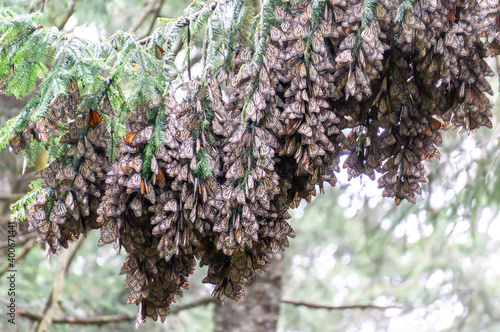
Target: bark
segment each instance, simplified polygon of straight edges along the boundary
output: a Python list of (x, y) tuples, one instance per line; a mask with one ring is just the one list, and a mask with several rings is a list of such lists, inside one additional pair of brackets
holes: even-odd
[(282, 292), (281, 284), (283, 272), (283, 267), (284, 263), (283, 260), (272, 262), (268, 271), (256, 277), (252, 285), (247, 285), (245, 288), (246, 294), (239, 303), (226, 299), (223, 305), (216, 305), (214, 311), (214, 317), (215, 325), (214, 332), (246, 332), (250, 331), (255, 332), (265, 332), (276, 331), (279, 315)]

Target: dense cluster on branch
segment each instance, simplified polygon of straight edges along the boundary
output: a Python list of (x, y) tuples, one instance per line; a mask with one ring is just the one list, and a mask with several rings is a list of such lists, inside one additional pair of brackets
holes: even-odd
[[(170, 305), (187, 285), (198, 259), (201, 266), (208, 265), (208, 274), (203, 281), (214, 285), (213, 295), (222, 301), (225, 297), (237, 300), (244, 294), (243, 285), (268, 266), (273, 257), (279, 257), (295, 234), (288, 222), (288, 209), (297, 207), (304, 198), (308, 203), (325, 182), (335, 186), (340, 156), (347, 155), (344, 165), (350, 177), (367, 176), (378, 182), (384, 196), (395, 198), (396, 205), (405, 199), (413, 203), (427, 179), (423, 161), (439, 158), (442, 131), (450, 125), (471, 132), (482, 126), (491, 127), (491, 103), (484, 93), (493, 93), (485, 77), (494, 75), (484, 59), (500, 52), (499, 5), (497, 0), (470, 1), (464, 0), (348, 0), (300, 1), (263, 1), (254, 43), (242, 42), (218, 70), (208, 69), (176, 86), (168, 82), (166, 89), (143, 97), (125, 116), (120, 116), (105, 93), (98, 96), (79, 96), (83, 83), (75, 75), (69, 82), (66, 93), (54, 98), (45, 114), (26, 122), (9, 140), (14, 153), (25, 149), (33, 139), (39, 142), (54, 140), (62, 144), (52, 163), (37, 174), (43, 181), (25, 211), (30, 227), (37, 232), (39, 242), (46, 242), (50, 254), (92, 229), (101, 229), (100, 245), (112, 243), (118, 252), (123, 246), (128, 255), (120, 273), (126, 274), (125, 284), (131, 291), (128, 302), (139, 305), (138, 322), (142, 323), (146, 317), (165, 319)], [(167, 36), (155, 41), (156, 52), (172, 46)], [(117, 127), (111, 124), (122, 121), (126, 131), (117, 139)], [(218, 4), (214, 2), (200, 11), (214, 11)], [(213, 52), (210, 45), (204, 45), (207, 53)], [(134, 62), (136, 72), (142, 68)]]

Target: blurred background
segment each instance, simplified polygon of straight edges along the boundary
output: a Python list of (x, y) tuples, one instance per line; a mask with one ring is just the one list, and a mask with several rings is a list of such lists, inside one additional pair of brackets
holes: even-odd
[[(397, 208), (391, 199), (382, 198), (376, 183), (365, 177), (354, 179), (348, 184), (346, 172), (340, 172), (337, 188), (328, 188), (308, 205), (304, 204), (292, 211), (293, 218), (291, 224), (297, 233), (280, 263), (276, 263), (272, 275), (281, 294), (278, 331), (343, 331), (347, 332), (404, 331), (500, 331), (500, 156), (499, 93), (491, 97), (495, 102), (493, 130), (481, 129), (473, 136), (451, 130), (444, 134), (440, 160), (428, 163), (429, 181), (414, 206), (404, 202)], [(97, 248), (98, 235), (95, 231), (77, 243), (68, 267), (56, 320), (71, 317), (78, 317), (88, 321), (93, 317), (107, 318), (111, 323), (102, 325), (90, 324), (81, 325), (53, 324), (52, 331), (132, 331), (137, 307), (126, 304), (128, 292), (123, 286), (124, 276), (118, 276), (125, 254), (116, 256), (113, 247)], [(107, 37), (118, 29), (129, 30), (141, 38), (151, 33), (156, 17), (178, 17), (190, 2), (182, 0), (34, 1), (0, 1), (0, 9), (9, 8), (18, 13), (43, 11), (42, 25), (53, 25), (83, 38)], [(17, 238), (17, 302), (23, 315), (18, 315), (15, 326), (6, 323), (6, 319), (0, 319), (0, 331), (28, 331), (36, 325), (46, 306), (59, 265), (56, 255), (48, 262), (43, 249), (27, 231), (27, 225), (20, 223)], [(227, 302), (224, 308), (209, 300), (211, 289), (200, 282), (207, 272), (199, 267), (191, 279), (190, 288), (173, 308), (164, 324), (148, 321), (142, 331), (233, 331), (228, 313), (234, 304)], [(23, 175), (23, 158), (2, 150), (0, 157), (0, 305), (4, 307), (7, 296), (5, 277), (5, 261), (9, 205), (25, 194), (36, 169), (27, 169)], [(0, 96), (0, 120), (2, 124), (23, 107), (24, 102)], [(498, 92), (498, 76), (490, 80), (494, 90)], [(258, 313), (248, 312), (243, 320), (253, 320)], [(37, 167), (44, 167), (45, 159), (41, 152)], [(490, 64), (496, 71), (498, 59), (491, 59)], [(265, 289), (258, 281), (254, 288)], [(250, 326), (240, 321), (235, 324)]]

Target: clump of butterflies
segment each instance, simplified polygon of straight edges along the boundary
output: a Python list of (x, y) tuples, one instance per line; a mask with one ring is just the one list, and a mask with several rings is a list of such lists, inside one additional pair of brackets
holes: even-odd
[[(49, 254), (55, 252), (91, 229), (101, 229), (100, 246), (112, 243), (118, 252), (122, 246), (128, 254), (121, 273), (126, 275), (125, 286), (131, 289), (128, 301), (140, 306), (137, 321), (142, 324), (146, 317), (165, 319), (170, 305), (185, 289), (198, 259), (201, 266), (208, 265), (208, 274), (202, 282), (214, 285), (213, 295), (221, 301), (226, 297), (238, 300), (244, 295), (243, 285), (267, 268), (272, 258), (280, 256), (295, 233), (287, 221), (290, 217), (287, 209), (297, 207), (304, 198), (308, 203), (325, 182), (335, 186), (340, 155), (348, 155), (344, 165), (350, 178), (364, 174), (375, 180), (376, 172), (380, 174), (378, 182), (384, 196), (393, 197), (398, 205), (404, 198), (413, 204), (427, 178), (422, 161), (440, 157), (437, 149), (442, 143), (441, 132), (450, 125), (471, 132), (482, 126), (491, 127), (492, 104), (485, 94), (493, 92), (485, 78), (494, 74), (483, 59), (500, 52), (499, 0), (418, 0), (406, 13), (398, 9), (403, 1), (379, 0), (369, 9), (359, 0), (328, 0), (320, 20), (313, 20), (311, 1), (301, 1), (274, 8), (275, 24), (271, 26), (262, 66), (253, 61), (254, 49), (240, 49), (235, 56), (233, 70), (190, 80), (181, 87), (186, 97), (177, 101), (175, 91), (132, 109), (126, 121), (127, 135), (121, 138), (114, 163), (107, 158), (110, 134), (101, 114), (114, 115), (110, 102), (105, 98), (97, 109), (79, 108), (80, 98), (76, 81), (69, 84), (67, 96), (55, 98), (47, 115), (11, 138), (12, 149), (18, 153), (31, 139), (44, 140), (50, 132), (57, 136), (62, 125), (65, 133), (59, 140), (69, 146), (63, 156), (38, 173), (45, 189), (26, 210), (30, 227), (38, 232), (38, 242), (46, 242)], [(163, 144), (147, 159), (144, 152), (155, 128), (154, 115), (166, 117)], [(371, 20), (362, 20), (364, 10), (372, 10)], [(166, 108), (166, 115), (158, 115), (160, 103)]]

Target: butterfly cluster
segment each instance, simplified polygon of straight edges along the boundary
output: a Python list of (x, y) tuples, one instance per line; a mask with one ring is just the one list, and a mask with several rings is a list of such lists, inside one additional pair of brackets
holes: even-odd
[[(179, 87), (171, 87), (166, 95), (156, 94), (152, 101), (141, 103), (129, 112), (125, 123), (126, 135), (120, 139), (117, 151), (110, 153), (110, 129), (103, 116), (116, 120), (109, 99), (103, 98), (95, 110), (81, 105), (76, 82), (70, 83), (67, 95), (55, 99), (46, 115), (11, 138), (11, 146), (15, 153), (26, 147), (31, 138), (45, 140), (52, 135), (68, 146), (65, 152), (37, 175), (43, 179), (43, 189), (27, 210), (30, 228), (37, 231), (39, 242), (47, 242), (49, 254), (91, 229), (100, 229), (99, 245), (112, 244), (118, 252), (123, 247), (128, 255), (120, 273), (126, 274), (125, 286), (131, 290), (128, 301), (139, 306), (138, 323), (143, 323), (146, 317), (164, 320), (171, 304), (186, 288), (197, 261), (209, 271), (203, 282), (214, 285), (213, 296), (222, 301), (227, 297), (238, 301), (244, 294), (243, 286), (268, 267), (273, 257), (280, 257), (295, 233), (287, 221), (291, 217), (287, 209), (297, 207), (304, 198), (308, 203), (325, 182), (335, 186), (341, 155), (347, 155), (344, 164), (350, 178), (364, 174), (378, 182), (384, 196), (393, 197), (397, 205), (404, 199), (414, 203), (428, 177), (423, 161), (439, 158), (442, 131), (450, 125), (471, 132), (483, 126), (491, 127), (491, 103), (484, 93), (493, 93), (485, 78), (494, 74), (483, 59), (500, 53), (499, 1), (431, 0), (406, 1), (378, 0), (334, 0), (319, 2), (302, 0), (273, 7), (274, 23), (270, 26), (262, 61), (256, 61), (257, 50), (250, 46), (236, 51), (231, 70), (212, 75), (209, 71)], [(151, 151), (152, 142), (162, 142)]]

